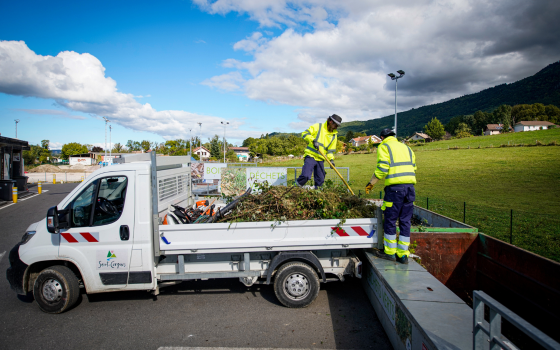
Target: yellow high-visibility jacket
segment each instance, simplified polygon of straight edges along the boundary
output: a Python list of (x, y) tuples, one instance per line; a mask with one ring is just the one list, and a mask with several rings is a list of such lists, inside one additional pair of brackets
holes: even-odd
[(313, 145), (313, 141), (317, 140), (322, 151), (329, 160), (333, 160), (337, 145), (337, 135), (338, 131), (333, 129), (332, 133), (328, 131), (327, 122), (322, 123), (318, 123), (311, 126), (302, 133), (302, 138), (308, 142), (308, 146), (305, 150), (304, 155), (313, 157), (316, 161), (323, 161), (323, 158)]
[(417, 168), (416, 165), (414, 152), (407, 145), (400, 143), (394, 136), (389, 136), (383, 140), (380, 144), (377, 151), (377, 165), (374, 174), (380, 180), (385, 178), (385, 186), (400, 184), (416, 184), (415, 172)]

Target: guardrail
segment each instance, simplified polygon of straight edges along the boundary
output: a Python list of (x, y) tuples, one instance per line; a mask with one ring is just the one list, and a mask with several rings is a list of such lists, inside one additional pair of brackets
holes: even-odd
[[(502, 316), (513, 325), (546, 349), (554, 350), (560, 349), (560, 344), (530, 324), (522, 318), (482, 291), (474, 291), (473, 296), (473, 349), (476, 350), (488, 349), (488, 343), (490, 343), (490, 350), (498, 350), (502, 348), (509, 350), (516, 350), (517, 348), (502, 341), (501, 327)], [(484, 325), (484, 304), (490, 308), (489, 327)]]

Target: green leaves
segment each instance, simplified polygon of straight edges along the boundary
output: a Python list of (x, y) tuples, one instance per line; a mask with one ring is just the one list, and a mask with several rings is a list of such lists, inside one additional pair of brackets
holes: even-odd
[(424, 129), (425, 133), (429, 135), (433, 140), (437, 140), (441, 139), (445, 135), (445, 131), (442, 123), (436, 118), (432, 118), (432, 119), (429, 123), (424, 126)]

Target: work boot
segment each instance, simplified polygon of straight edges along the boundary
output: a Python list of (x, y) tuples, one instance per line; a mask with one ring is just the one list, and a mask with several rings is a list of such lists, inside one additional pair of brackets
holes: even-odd
[(395, 261), (396, 259), (396, 254), (392, 254), (392, 255), (387, 254), (382, 250), (374, 250), (374, 254), (378, 257), (386, 260)]
[(396, 261), (403, 264), (408, 264), (409, 262), (408, 256), (404, 255), (402, 257), (398, 257), (397, 255), (396, 260)]

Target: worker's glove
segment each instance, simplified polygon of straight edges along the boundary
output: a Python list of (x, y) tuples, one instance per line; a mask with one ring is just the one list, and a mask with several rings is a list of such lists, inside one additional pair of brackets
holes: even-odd
[(330, 162), (331, 163), (333, 167), (335, 167), (335, 163), (332, 159)]
[(319, 150), (319, 145), (318, 141), (314, 140), (316, 141), (313, 141), (313, 145), (315, 149)]
[(372, 189), (373, 189), (374, 185), (370, 183), (368, 183), (365, 188), (366, 195), (367, 194), (369, 194)]

